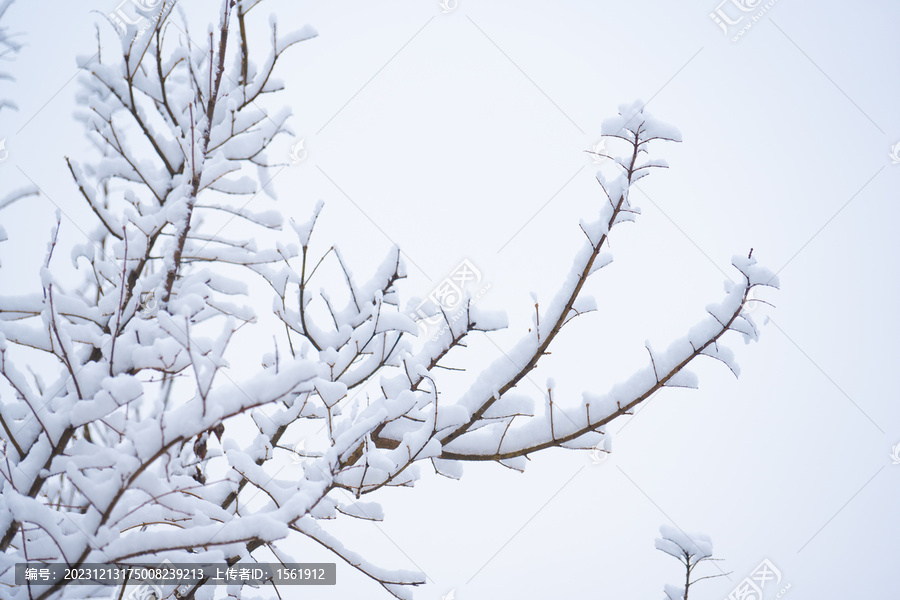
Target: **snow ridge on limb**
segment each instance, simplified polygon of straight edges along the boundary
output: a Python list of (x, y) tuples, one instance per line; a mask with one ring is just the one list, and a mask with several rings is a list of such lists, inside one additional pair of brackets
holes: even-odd
[(426, 582), (423, 574), (417, 572), (396, 570), (387, 570), (376, 567), (359, 554), (348, 549), (336, 538), (324, 531), (316, 521), (309, 517), (305, 517), (294, 523), (291, 527), (333, 552), (348, 564), (379, 583), (387, 591), (400, 600), (412, 600), (413, 596), (410, 587), (422, 585)]
[(620, 223), (631, 220), (640, 212), (629, 201), (630, 186), (646, 172), (648, 163), (644, 158), (648, 151), (649, 142), (658, 139), (680, 142), (680, 135), (673, 127), (663, 124), (644, 111), (642, 103), (638, 102), (619, 106), (619, 116), (603, 123), (603, 135), (625, 141), (630, 151), (624, 156), (612, 157), (618, 169), (615, 177), (609, 178), (598, 171), (597, 178), (606, 196), (606, 202), (601, 204), (599, 218), (592, 224), (580, 224), (588, 242), (577, 255), (568, 276), (555, 297), (543, 314), (535, 335), (523, 338), (509, 354), (510, 360), (499, 360), (482, 374), (459, 402), (469, 413), (468, 419), (442, 438), (442, 444), (447, 446), (471, 429), (482, 417), (492, 404), (518, 384), (527, 373), (534, 369), (568, 319), (578, 312), (577, 305), (582, 288), (590, 275), (611, 262), (612, 256), (604, 251), (611, 229)]
[[(709, 356), (724, 362), (736, 375), (740, 372), (733, 358), (733, 353), (718, 341), (729, 331), (737, 331), (745, 336), (749, 335), (741, 325), (751, 319), (746, 311), (750, 290), (759, 285), (773, 286), (771, 272), (753, 266), (755, 275), (744, 273), (743, 285), (735, 285), (721, 303), (707, 307), (710, 316), (691, 328), (687, 336), (673, 342), (665, 352), (658, 353), (649, 348), (650, 364), (603, 395), (584, 392), (580, 410), (567, 411), (568, 418), (559, 419), (551, 435), (544, 421), (536, 419), (506, 433), (504, 446), (502, 450), (487, 445), (488, 434), (474, 433), (445, 446), (440, 458), (444, 460), (506, 460), (573, 441), (608, 424), (617, 417), (631, 413), (635, 407), (664, 387), (697, 387), (696, 376), (685, 369), (693, 360), (701, 356)], [(753, 259), (738, 264), (748, 269), (756, 264)]]
[(601, 256), (600, 251), (614, 224), (634, 219), (639, 212), (628, 200), (630, 186), (652, 167), (664, 166), (664, 162), (645, 157), (649, 141), (656, 140), (680, 141), (681, 135), (675, 128), (660, 122), (649, 115), (639, 102), (619, 106), (619, 116), (603, 122), (604, 135), (626, 141), (631, 149), (630, 156), (612, 157), (621, 172), (611, 179), (598, 172), (598, 180), (606, 193), (607, 203), (603, 205), (602, 218), (592, 225), (581, 224), (588, 243), (577, 256), (572, 271), (540, 323), (547, 324), (534, 336), (527, 336), (508, 354), (512, 360), (499, 360), (480, 376), (459, 402), (466, 410), (467, 419), (443, 439), (442, 460), (511, 460), (545, 448), (575, 443), (583, 436), (599, 430), (616, 417), (630, 413), (636, 406), (663, 387), (698, 387), (697, 377), (686, 368), (691, 361), (701, 355), (718, 358), (738, 375), (732, 352), (718, 342), (727, 331), (739, 331), (748, 340), (758, 338), (758, 330), (746, 310), (750, 289), (762, 285), (777, 287), (778, 281), (771, 272), (757, 265), (751, 254), (746, 257), (735, 257), (734, 264), (743, 276), (743, 284), (732, 287), (722, 304), (707, 307), (710, 317), (690, 330), (688, 336), (676, 341), (663, 353), (657, 354), (647, 345), (650, 365), (601, 396), (585, 392), (579, 411), (569, 411), (550, 428), (546, 422), (554, 414), (551, 409), (545, 418), (529, 420), (524, 426), (510, 427), (511, 420), (502, 431), (502, 444), (496, 444), (497, 431), (476, 426), (490, 407), (512, 389), (539, 361), (577, 303), (584, 280), (594, 271), (593, 264)]

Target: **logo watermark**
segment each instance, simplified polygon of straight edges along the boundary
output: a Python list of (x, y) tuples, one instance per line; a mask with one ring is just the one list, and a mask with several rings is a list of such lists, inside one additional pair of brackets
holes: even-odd
[(442, 14), (446, 14), (451, 12), (455, 10), (458, 6), (458, 0), (441, 0), (439, 4), (442, 11)]
[[(453, 271), (450, 275), (441, 281), (432, 291), (417, 307), (410, 317), (417, 322), (420, 337), (427, 336), (430, 331), (437, 331), (430, 337), (433, 341), (466, 314), (468, 305), (473, 304), (483, 296), (491, 286), (489, 283), (482, 287), (466, 301), (466, 291), (479, 285), (482, 280), (482, 274), (470, 260), (464, 259)], [(429, 305), (434, 311), (428, 311)]]
[(900, 465), (900, 442), (898, 444), (892, 447), (892, 451), (890, 456), (893, 465)]
[(306, 450), (306, 440), (302, 439), (293, 446), (291, 457), (291, 463), (295, 465), (303, 466), (305, 467), (308, 463), (310, 457)]
[(304, 148), (305, 140), (306, 139), (302, 138), (294, 144), (291, 148), (289, 155), (292, 164), (295, 165), (304, 161), (308, 155), (308, 151)]
[(749, 314), (753, 314), (759, 311), (760, 308), (768, 307), (772, 306), (768, 302), (760, 298), (759, 297), (759, 285), (751, 288), (747, 295), (747, 299), (742, 310), (743, 313)]
[[(749, 576), (744, 578), (732, 591), (725, 600), (763, 600), (763, 590), (767, 584), (773, 584), (770, 589), (780, 585), (783, 576), (780, 571), (769, 559), (764, 559)], [(783, 597), (791, 587), (791, 583), (786, 583), (773, 597), (777, 599)]]
[(763, 6), (763, 0), (722, 0), (709, 15), (714, 22), (732, 42), (736, 42), (756, 23), (760, 20), (778, 0), (769, 0)]
[[(900, 164), (900, 142), (899, 142), (892, 146), (889, 156), (891, 159), (892, 164)], [(2, 143), (0, 143), (0, 147), (2, 147)], [(5, 142), (5, 140), (2, 141)]]
[(584, 151), (591, 155), (592, 164), (600, 165), (610, 160), (609, 151), (606, 146), (606, 139), (600, 139), (590, 150)]
[(0, 139), (0, 162), (4, 161), (8, 158), (9, 154), (6, 148), (6, 138), (2, 138), (4, 139)]
[(156, 314), (158, 307), (158, 303), (155, 297), (155, 291), (152, 290), (148, 292), (142, 292), (139, 297), (139, 302), (137, 310), (142, 318), (147, 319), (152, 318)]
[(455, 600), (455, 589), (456, 588), (452, 589), (446, 594), (442, 596), (442, 600)]
[(605, 440), (601, 440), (590, 450), (590, 456), (592, 465), (599, 465), (604, 463), (609, 457), (610, 451), (605, 449)]

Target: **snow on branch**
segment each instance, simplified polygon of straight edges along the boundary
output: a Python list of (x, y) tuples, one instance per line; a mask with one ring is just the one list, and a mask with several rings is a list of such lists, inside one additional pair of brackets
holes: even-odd
[(661, 537), (655, 540), (655, 548), (679, 560), (685, 568), (684, 587), (668, 584), (664, 585), (665, 600), (688, 600), (691, 586), (702, 580), (729, 575), (721, 570), (718, 574), (696, 577), (694, 572), (701, 563), (721, 560), (713, 557), (713, 543), (708, 535), (697, 533), (687, 533), (676, 527), (664, 524), (660, 528)]
[[(341, 248), (314, 231), (319, 220), (335, 218), (321, 202), (296, 221), (279, 207), (246, 209), (279, 166), (265, 153), (286, 128), (288, 110), (263, 110), (284, 85), (275, 77), (280, 57), (292, 47), (316, 36), (312, 27), (286, 34), (272, 18), (260, 49), (249, 34), (260, 1), (224, 1), (207, 36), (193, 36), (187, 22), (175, 24), (170, 3), (143, 17), (146, 29), (115, 25), (121, 47), (80, 61), (79, 116), (97, 152), (66, 161), (73, 195), (86, 204), (95, 221), (86, 239), (72, 246), (67, 263), (56, 253), (61, 223), (52, 230), (36, 289), (0, 296), (0, 476), (0, 583), (12, 599), (70, 597), (64, 583), (34, 593), (11, 586), (15, 563), (34, 557), (71, 566), (114, 560), (249, 563), (266, 549), (278, 554), (285, 538), (309, 538), (403, 600), (424, 582), (423, 574), (378, 566), (351, 550), (327, 528), (331, 518), (383, 519), (381, 507), (360, 498), (388, 487), (413, 488), (425, 464), (444, 476), (460, 478), (464, 461), (491, 460), (521, 471), (529, 454), (550, 447), (585, 448), (605, 443), (605, 426), (665, 387), (697, 387), (688, 365), (700, 356), (713, 357), (738, 372), (724, 338), (732, 330), (753, 341), (760, 333), (747, 308), (752, 289), (778, 282), (750, 256), (733, 259), (743, 281), (728, 288), (723, 302), (706, 307), (709, 316), (662, 352), (647, 345), (648, 365), (603, 394), (588, 391), (575, 409), (548, 383), (544, 411), (516, 386), (541, 363), (568, 322), (603, 318), (583, 286), (612, 262), (608, 236), (621, 223), (635, 221), (641, 211), (629, 201), (631, 185), (666, 162), (649, 156), (650, 142), (680, 141), (677, 130), (652, 118), (640, 102), (621, 106), (619, 116), (603, 123), (603, 135), (618, 139), (629, 151), (614, 159), (616, 175), (598, 174), (598, 214), (579, 224), (585, 239), (550, 303), (535, 303), (534, 324), (501, 362), (473, 369), (466, 361), (468, 341), (507, 325), (505, 315), (492, 314), (462, 295), (457, 316), (439, 307), (425, 317), (443, 319), (444, 329), (431, 340), (422, 340), (415, 305), (400, 298), (406, 272), (399, 249), (394, 247), (371, 273), (357, 273)], [(468, 388), (456, 398), (446, 392), (447, 372), (466, 378)], [(209, 581), (200, 581), (184, 597), (210, 597)], [(0, 194), (0, 208), (32, 193), (27, 190)], [(257, 293), (271, 294), (271, 310), (259, 311)], [(241, 223), (240, 237), (223, 226), (233, 219)]]

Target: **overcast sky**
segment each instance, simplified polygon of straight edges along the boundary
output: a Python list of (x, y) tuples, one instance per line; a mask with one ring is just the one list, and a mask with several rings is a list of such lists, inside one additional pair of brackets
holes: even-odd
[[(552, 298), (582, 241), (578, 219), (592, 220), (603, 197), (588, 150), (600, 140), (600, 124), (626, 102), (642, 98), (653, 115), (680, 128), (685, 142), (650, 147), (671, 165), (642, 181), (631, 197), (644, 213), (611, 237), (615, 262), (589, 282), (601, 310), (560, 335), (553, 355), (519, 387), (539, 400), (548, 376), (556, 379), (561, 404), (575, 407), (584, 389), (600, 393), (647, 363), (644, 339), (661, 348), (703, 318), (705, 305), (721, 299), (732, 256), (750, 252), (779, 275), (783, 288), (763, 295), (777, 307), (754, 313), (770, 317), (758, 344), (730, 338), (743, 371), (739, 379), (713, 360), (697, 365), (701, 389), (660, 392), (635, 415), (612, 424), (613, 453), (598, 465), (586, 451), (553, 451), (536, 455), (523, 475), (496, 464), (468, 465), (460, 482), (425, 473), (417, 488), (383, 491), (384, 523), (329, 522), (347, 544), (385, 567), (422, 569), (429, 579), (416, 598), (440, 598), (454, 589), (457, 600), (576, 598), (660, 598), (663, 584), (683, 579), (677, 562), (653, 548), (661, 523), (710, 535), (726, 576), (700, 583), (690, 598), (722, 599), (765, 558), (779, 569), (782, 581), (766, 586), (766, 600), (790, 583), (786, 598), (895, 597), (899, 586), (900, 468), (890, 456), (900, 439), (898, 316), (897, 187), (900, 169), (889, 154), (900, 141), (898, 3), (771, 0), (743, 13), (735, 3), (610, 1), (552, 3), (521, 0), (430, 2), (343, 2), (270, 0), (255, 10), (275, 12), (284, 31), (310, 23), (321, 35), (294, 48), (280, 69), (287, 90), (269, 104), (292, 106), (294, 141), (303, 139), (307, 158), (276, 176), (277, 203), (260, 196), (259, 205), (305, 221), (318, 198), (326, 202), (316, 233), (320, 252), (337, 243), (360, 278), (396, 243), (407, 261), (404, 294), (424, 296), (465, 258), (477, 266), (489, 288), (479, 304), (509, 312), (510, 331), (479, 337), (456, 363), (469, 371), (456, 377), (445, 399), (510, 348), (530, 326), (535, 292), (540, 303)], [(32, 291), (57, 206), (65, 213), (64, 241), (70, 244), (96, 225), (68, 175), (63, 156), (79, 157), (89, 147), (73, 114), (77, 89), (75, 56), (96, 51), (95, 25), (117, 2), (17, 1), (6, 23), (28, 45), (7, 69), (17, 80), (0, 84), (20, 110), (0, 113), (0, 132), (9, 155), (0, 165), (4, 190), (35, 181), (45, 194), (0, 214), (11, 239), (0, 246), (0, 283), (5, 291)], [(387, 598), (382, 589), (339, 562), (336, 587), (303, 589), (304, 599)], [(217, 2), (184, 1), (191, 19), (215, 21)], [(305, 544), (294, 550), (298, 560), (333, 560), (327, 553)], [(739, 22), (723, 31), (709, 15), (717, 11)], [(287, 157), (291, 139), (271, 151)]]

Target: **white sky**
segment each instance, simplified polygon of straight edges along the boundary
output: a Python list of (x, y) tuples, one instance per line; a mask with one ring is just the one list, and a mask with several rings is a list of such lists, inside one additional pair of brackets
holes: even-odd
[[(279, 210), (304, 221), (319, 197), (327, 202), (313, 241), (339, 244), (360, 279), (395, 242), (406, 255), (409, 277), (402, 291), (423, 296), (465, 257), (477, 265), (491, 286), (482, 306), (508, 310), (511, 331), (479, 338), (456, 364), (477, 371), (502, 356), (530, 325), (533, 291), (544, 303), (552, 297), (582, 240), (577, 220), (592, 220), (602, 197), (587, 150), (599, 140), (600, 123), (622, 103), (642, 98), (653, 115), (680, 128), (685, 143), (651, 146), (672, 168), (652, 173), (631, 196), (644, 214), (611, 238), (615, 261), (590, 282), (601, 309), (559, 336), (555, 352), (519, 391), (535, 396), (551, 375), (562, 403), (575, 407), (583, 390), (602, 392), (646, 362), (645, 338), (661, 349), (703, 317), (705, 304), (719, 301), (732, 255), (749, 252), (780, 275), (783, 290), (765, 295), (777, 305), (759, 343), (745, 346), (737, 334), (730, 340), (743, 371), (739, 380), (712, 360), (697, 366), (701, 390), (665, 390), (636, 415), (612, 425), (613, 454), (596, 466), (587, 452), (555, 451), (536, 456), (523, 475), (494, 464), (468, 466), (461, 482), (426, 474), (416, 488), (382, 493), (385, 523), (333, 522), (347, 544), (386, 567), (422, 569), (429, 581), (416, 598), (439, 598), (454, 588), (458, 600), (661, 597), (663, 583), (678, 583), (683, 576), (677, 563), (652, 546), (662, 522), (710, 535), (729, 577), (700, 583), (695, 598), (723, 598), (766, 557), (780, 569), (789, 597), (895, 597), (898, 582), (900, 469), (888, 455), (900, 439), (898, 366), (897, 187), (900, 169), (888, 155), (900, 138), (897, 32), (900, 4), (779, 1), (735, 44), (710, 20), (716, 1), (665, 2), (614, 1), (554, 3), (462, 0), (446, 15), (436, 2), (340, 2), (271, 0), (255, 10), (278, 13), (279, 29), (313, 24), (321, 35), (296, 47), (278, 71), (287, 88), (270, 106), (291, 105), (293, 131), (306, 142), (309, 158), (276, 178)], [(67, 216), (63, 241), (74, 244), (93, 224), (66, 170), (63, 156), (79, 157), (88, 146), (75, 120), (75, 55), (94, 53), (96, 12), (110, 13), (116, 2), (17, 1), (6, 22), (27, 44), (0, 90), (19, 104), (18, 113), (0, 112), (0, 131), (10, 155), (0, 166), (4, 190), (35, 180), (46, 195), (0, 214), (11, 239), (0, 247), (0, 285), (5, 293), (32, 291), (57, 204)], [(337, 587), (302, 589), (303, 598), (388, 597), (376, 586), (339, 561)], [(329, 560), (329, 555), (304, 544), (294, 555), (299, 560)], [(194, 17), (220, 3), (184, 2)]]

